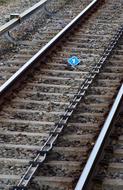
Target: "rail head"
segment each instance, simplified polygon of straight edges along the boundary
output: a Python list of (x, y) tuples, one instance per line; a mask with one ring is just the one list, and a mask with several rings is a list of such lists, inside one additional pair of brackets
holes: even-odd
[(41, 0), (41, 1), (37, 3), (33, 6), (28, 9), (22, 13), (18, 15), (16, 15), (16, 17), (11, 19), (11, 20), (4, 24), (5, 25), (0, 26), (0, 36), (4, 34), (15, 27), (16, 26), (26, 19), (30, 16), (37, 11), (46, 4), (49, 0)]
[(120, 105), (121, 101), (123, 101), (123, 84), (122, 84), (120, 89), (117, 95), (113, 105), (104, 124), (102, 129), (97, 140), (93, 149), (85, 166), (83, 171), (75, 188), (75, 190), (86, 190), (89, 185), (89, 179), (91, 175), (92, 177), (92, 173), (96, 167), (95, 164), (98, 161), (99, 155), (103, 146), (104, 146), (105, 141), (110, 131), (111, 126), (115, 119), (115, 117), (117, 114), (118, 109)]

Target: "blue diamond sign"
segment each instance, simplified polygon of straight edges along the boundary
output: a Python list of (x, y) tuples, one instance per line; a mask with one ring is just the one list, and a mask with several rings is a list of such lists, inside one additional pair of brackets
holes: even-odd
[(80, 62), (80, 61), (77, 56), (72, 56), (72, 57), (68, 59), (68, 63), (72, 66), (75, 66), (79, 64)]

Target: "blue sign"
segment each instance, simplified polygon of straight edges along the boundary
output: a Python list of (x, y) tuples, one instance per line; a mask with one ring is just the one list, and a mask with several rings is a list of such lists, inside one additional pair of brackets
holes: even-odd
[(77, 58), (79, 57), (73, 56), (72, 57), (68, 59), (68, 63), (72, 66), (75, 66), (79, 64), (80, 62), (81, 61)]

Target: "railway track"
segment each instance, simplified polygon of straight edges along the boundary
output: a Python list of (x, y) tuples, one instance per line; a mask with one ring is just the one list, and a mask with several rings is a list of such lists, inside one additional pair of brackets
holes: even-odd
[[(123, 69), (122, 66), (122, 54), (123, 40), (121, 39), (117, 49), (116, 47), (112, 53), (112, 56), (108, 59), (100, 72), (91, 86), (88, 90), (86, 95), (82, 102), (79, 105), (69, 122), (67, 126), (64, 130), (63, 135), (60, 136), (57, 142), (53, 148), (46, 161), (40, 168), (35, 177), (32, 181), (30, 185), (29, 190), (36, 189), (74, 189), (78, 178), (79, 178), (82, 168), (84, 168), (86, 162), (91, 149), (94, 146), (95, 142), (105, 120), (107, 114), (115, 98), (118, 89), (123, 79), (122, 76)], [(107, 190), (109, 187), (115, 189), (120, 186), (120, 189), (122, 189), (122, 181), (118, 177), (117, 183), (115, 186), (116, 181), (112, 182), (113, 181), (107, 179), (107, 175), (112, 176), (113, 174), (109, 172), (105, 177), (104, 188), (107, 184)], [(119, 159), (122, 160), (122, 151), (120, 154), (120, 150), (116, 150), (116, 158), (120, 157)], [(118, 170), (120, 166), (121, 168), (122, 162), (119, 166), (111, 164), (113, 165), (111, 166)], [(103, 172), (104, 168), (101, 170), (99, 170), (104, 178)], [(99, 189), (98, 185), (93, 189)], [(118, 175), (118, 171), (114, 175)], [(90, 185), (88, 189), (92, 189)], [(120, 182), (118, 187), (118, 181)]]
[[(107, 44), (116, 30), (121, 24), (122, 12), (116, 13), (116, 10), (112, 9), (115, 2), (119, 8), (122, 1), (107, 1), (107, 3), (103, 5), (88, 19), (86, 27), (80, 25), (72, 34), (68, 39), (61, 43), (55, 52), (41, 63), (41, 67), (34, 70), (22, 84), (18, 89), (14, 91), (10, 98), (5, 101), (0, 113), (1, 120), (0, 121), (1, 128), (0, 133), (0, 173), (0, 182), (1, 188), (6, 190), (10, 188), (14, 185), (16, 186), (28, 168), (30, 162), (37, 154), (37, 153), (46, 141), (49, 135), (54, 128), (54, 125), (58, 122), (61, 115), (64, 114), (64, 110), (68, 107), (69, 103), (77, 92), (78, 88), (82, 83), (90, 70), (94, 65), (95, 61), (98, 61)], [(112, 56), (101, 71), (97, 79), (92, 85), (83, 101), (79, 105), (76, 111), (70, 120), (62, 135), (59, 138), (56, 144), (51, 152), (48, 156), (47, 160), (42, 166), (35, 178), (32, 181), (29, 188), (30, 190), (39, 189), (73, 189), (84, 165), (88, 157), (88, 153), (94, 144), (95, 142), (95, 138), (100, 130), (100, 124), (104, 122), (106, 113), (108, 112), (108, 107), (113, 100), (113, 96), (118, 88), (122, 78), (122, 66), (119, 61), (115, 62), (116, 59), (121, 57), (122, 51), (118, 50), (114, 50), (115, 55)], [(2, 66), (1, 70), (7, 78), (17, 70), (27, 57), (29, 58), (34, 52), (27, 48), (25, 51), (23, 48), (17, 56), (18, 60), (9, 61), (9, 63), (16, 64), (14, 70), (11, 66), (9, 68)], [(78, 55), (81, 60), (81, 63), (76, 70), (70, 70), (66, 65), (67, 56), (74, 55)], [(116, 20), (109, 24), (107, 32), (105, 29), (104, 7), (105, 9), (105, 15), (107, 15), (110, 21), (115, 18)], [(100, 42), (103, 36), (104, 44)], [(36, 52), (38, 49), (33, 46)], [(93, 27), (92, 22), (96, 22)], [(118, 45), (122, 48), (122, 43)], [(14, 187), (14, 190), (20, 188)], [(5, 81), (2, 79), (1, 84)]]
[[(103, 53), (104, 49), (120, 24), (122, 15), (122, 1), (117, 2), (115, 1), (113, 2), (109, 1), (102, 6), (99, 10), (95, 12), (91, 18), (87, 22), (86, 20), (86, 25), (80, 26), (77, 31), (73, 32), (75, 33), (69, 37), (69, 40), (62, 44), (61, 50), (57, 51), (57, 55), (53, 54), (55, 64), (59, 61), (63, 63), (73, 54), (77, 55), (77, 53), (84, 64), (92, 64), (99, 59), (100, 55)], [(35, 34), (31, 40), (22, 41), (19, 48), (19, 52), (15, 52), (12, 57), (6, 55), (7, 59), (3, 58), (1, 61), (0, 68), (1, 71), (0, 84), (2, 84), (30, 58), (42, 47), (56, 34), (78, 14), (82, 10), (83, 10), (88, 3), (88, 1), (82, 3), (81, 1), (73, 1), (73, 3), (67, 4), (63, 11), (60, 11), (58, 15), (54, 16), (48, 24), (47, 29), (45, 26), (43, 29), (39, 28), (39, 31)], [(119, 7), (118, 8), (119, 11), (118, 14), (114, 8), (114, 4)], [(103, 44), (101, 40), (103, 35)], [(105, 8), (105, 13), (103, 12)], [(74, 43), (74, 48), (72, 47)], [(120, 12), (121, 9), (121, 14)], [(105, 17), (106, 14), (106, 19)]]

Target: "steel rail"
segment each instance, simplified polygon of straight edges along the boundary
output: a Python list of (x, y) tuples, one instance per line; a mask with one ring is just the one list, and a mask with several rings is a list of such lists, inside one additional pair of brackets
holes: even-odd
[(104, 124), (102, 129), (97, 140), (93, 149), (86, 164), (82, 173), (76, 186), (75, 190), (85, 190), (90, 189), (90, 175), (92, 178), (92, 173), (96, 167), (96, 164), (98, 161), (102, 151), (103, 151), (102, 148), (103, 148), (107, 138), (108, 138), (109, 135), (112, 127), (112, 125), (115, 119), (115, 117), (117, 114), (118, 109), (121, 102), (122, 100), (123, 102), (123, 84), (122, 84), (120, 89), (117, 95), (113, 105)]
[[(59, 123), (56, 123), (55, 126), (54, 130), (51, 132), (48, 138), (43, 147), (42, 146), (36, 157), (31, 163), (30, 161), (30, 165), (25, 174), (21, 179), (21, 180), (18, 185), (13, 187), (12, 189), (15, 190), (23, 190), (27, 189), (27, 186), (35, 173), (41, 164), (42, 164), (46, 157), (48, 152), (52, 149), (54, 143), (62, 131), (64, 127), (67, 123), (74, 110), (78, 104), (85, 92), (81, 92), (86, 89), (85, 86), (82, 85), (81, 89), (78, 92), (74, 97), (74, 98), (66, 110), (66, 111), (60, 120)], [(26, 72), (27, 71), (38, 62), (36, 61), (40, 60), (56, 43), (63, 37), (64, 37), (67, 32), (71, 31), (81, 19), (88, 15), (88, 13), (99, 5), (99, 4), (103, 2), (100, 0), (94, 0), (77, 16), (61, 31), (48, 43), (36, 54), (26, 63), (11, 77), (0, 87), (0, 101), (3, 97), (7, 97), (4, 95), (9, 92), (16, 83), (20, 81), (19, 79), (21, 79)]]
[[(34, 175), (38, 169), (42, 164), (46, 158), (49, 151), (53, 148), (53, 144), (54, 144), (66, 125), (67, 125), (70, 118), (78, 105), (82, 99), (85, 95), (88, 89), (97, 75), (98, 75), (101, 69), (110, 55), (112, 51), (116, 45), (123, 33), (123, 27), (120, 27), (117, 32), (113, 37), (111, 41), (105, 51), (103, 55), (97, 64), (95, 64), (95, 65), (87, 76), (85, 80), (82, 84), (78, 90), (77, 94), (75, 94), (73, 99), (70, 103), (68, 107), (69, 108), (66, 108), (65, 112), (61, 117), (60, 121), (59, 122), (55, 124), (54, 129), (50, 134), (47, 140), (44, 145), (38, 152), (36, 157), (32, 162), (31, 160), (30, 165), (29, 167), (17, 186), (14, 186), (12, 190), (26, 190), (27, 188), (27, 186)], [(82, 190), (78, 188), (77, 190)]]
[(83, 17), (87, 15), (91, 9), (95, 7), (101, 0), (94, 0), (77, 16), (63, 29), (52, 39), (42, 48), (28, 61), (13, 75), (2, 85), (0, 87), (0, 98), (5, 94), (8, 89), (9, 88), (20, 78), (22, 77), (25, 72), (33, 66), (35, 66), (33, 65), (41, 59), (41, 57), (42, 57), (51, 50), (52, 47), (68, 32), (76, 25), (78, 21), (80, 21)]
[[(75, 94), (74, 98), (71, 102), (66, 111), (58, 123), (55, 124), (55, 128), (50, 134), (47, 140), (42, 148), (41, 148), (36, 157), (30, 164), (31, 164), (28, 169), (27, 171), (17, 186), (13, 187), (13, 190), (25, 190), (30, 181), (37, 170), (41, 165), (45, 159), (48, 153), (52, 148), (54, 143), (65, 126), (67, 125), (68, 121), (79, 103), (84, 96), (86, 92), (96, 76), (100, 71), (100, 70), (110, 55), (113, 49), (117, 43), (123, 32), (123, 27), (120, 27), (116, 34), (112, 39), (108, 46), (103, 55), (97, 64), (95, 64), (95, 65), (87, 76), (85, 80), (80, 87), (77, 94)], [(11, 87), (17, 80), (18, 79), (24, 75), (22, 74), (26, 71), (40, 59), (42, 55), (43, 55), (57, 42), (73, 27), (75, 23), (77, 23), (95, 4), (96, 6), (98, 2), (100, 2), (95, 0), (84, 9), (76, 18), (59, 33), (47, 44), (32, 58), (20, 69), (4, 84), (0, 87), (0, 98), (7, 90), (7, 89)]]
[(41, 0), (41, 1), (37, 3), (33, 6), (22, 13), (15, 16), (16, 17), (12, 19), (6, 23), (2, 26), (0, 26), (0, 35), (2, 35), (7, 32), (11, 29), (18, 25), (19, 24), (33, 14), (46, 4), (49, 0)]
[[(48, 138), (43, 147), (41, 147), (40, 152), (39, 150), (36, 157), (32, 162), (31, 160), (30, 165), (28, 169), (22, 178), (17, 186), (13, 187), (13, 189), (11, 190), (24, 190), (28, 187), (27, 186), (34, 175), (35, 173), (42, 164), (47, 156), (47, 155), (52, 148), (53, 148), (53, 144), (54, 144), (66, 125), (67, 125), (70, 118), (78, 105), (82, 99), (85, 95), (88, 89), (97, 75), (98, 75), (101, 69), (112, 52), (118, 41), (122, 35), (123, 33), (123, 27), (120, 27), (117, 32), (113, 37), (111, 41), (108, 46), (104, 52), (103, 56), (101, 58), (98, 63), (96, 63), (90, 72), (86, 77), (84, 81), (78, 90), (77, 94), (75, 94), (73, 99), (70, 103), (68, 107), (69, 108), (66, 108), (65, 112), (61, 117), (59, 122), (55, 124), (54, 129), (50, 134)], [(80, 190), (82, 189), (77, 189)]]

